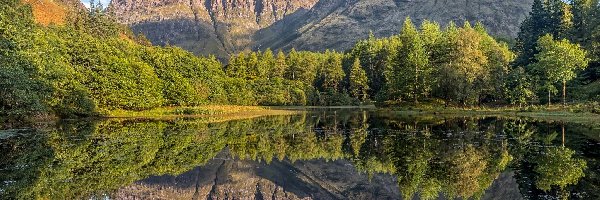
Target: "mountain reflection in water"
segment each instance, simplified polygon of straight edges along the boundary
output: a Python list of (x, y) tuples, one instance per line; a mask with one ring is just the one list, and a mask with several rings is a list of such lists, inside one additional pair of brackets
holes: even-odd
[(333, 110), (319, 110), (314, 112), (290, 116), (274, 116), (215, 123), (200, 119), (152, 120), (71, 121), (32, 130), (9, 130), (0, 132), (0, 198), (5, 199), (287, 199), (466, 199), (472, 198), (493, 199), (600, 199), (599, 135), (598, 128), (591, 125), (546, 122), (494, 117), (466, 117), (425, 115), (409, 116), (371, 111)]

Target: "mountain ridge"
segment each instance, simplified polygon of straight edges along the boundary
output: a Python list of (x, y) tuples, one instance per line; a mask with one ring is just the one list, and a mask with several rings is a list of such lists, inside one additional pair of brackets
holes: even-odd
[(252, 50), (278, 49), (287, 50), (291, 49), (319, 51), (327, 49), (345, 50), (351, 47), (357, 40), (365, 38), (372, 32), (379, 37), (385, 37), (398, 33), (405, 18), (410, 16), (417, 24), (426, 19), (445, 25), (451, 21), (461, 23), (465, 21), (475, 22), (481, 21), (493, 35), (516, 37), (520, 24), (528, 14), (533, 0), (516, 0), (500, 1), (484, 0), (480, 1), (464, 0), (451, 1), (445, 0), (363, 0), (225, 0), (146, 0), (142, 1), (124, 0), (113, 0), (108, 9), (114, 14), (119, 22), (127, 24), (136, 32), (144, 33), (154, 44), (178, 46), (195, 53), (204, 55), (213, 54), (225, 61), (230, 55), (243, 51)]

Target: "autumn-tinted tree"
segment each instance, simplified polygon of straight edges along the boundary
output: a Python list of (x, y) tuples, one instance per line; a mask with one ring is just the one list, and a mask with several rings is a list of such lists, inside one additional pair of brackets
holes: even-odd
[(437, 90), (441, 97), (447, 101), (460, 103), (464, 105), (470, 105), (475, 103), (479, 103), (480, 91), (478, 87), (481, 86), (477, 82), (479, 78), (486, 74), (486, 67), (488, 60), (481, 48), (481, 40), (482, 36), (467, 23), (465, 23), (465, 27), (460, 29), (453, 26), (449, 26), (445, 33), (441, 51), (436, 62), (441, 63), (440, 69), (437, 72), (439, 81)]
[(481, 36), (481, 47), (480, 47), (488, 61), (484, 68), (483, 75), (478, 78), (477, 81), (478, 89), (481, 94), (479, 99), (485, 103), (492, 102), (502, 102), (505, 98), (505, 81), (510, 69), (510, 64), (515, 60), (515, 54), (510, 51), (508, 45), (502, 42), (499, 42), (489, 35), (481, 23), (477, 23), (474, 28)]

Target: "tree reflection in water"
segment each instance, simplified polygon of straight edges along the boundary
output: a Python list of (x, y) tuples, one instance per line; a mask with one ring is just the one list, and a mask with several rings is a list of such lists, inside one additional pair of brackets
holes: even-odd
[[(449, 198), (481, 198), (503, 172), (514, 171), (523, 197), (533, 199), (546, 195), (568, 198), (571, 193), (583, 194), (585, 198), (598, 197), (598, 193), (589, 189), (597, 187), (598, 177), (597, 157), (586, 157), (586, 146), (578, 143), (574, 147), (584, 151), (572, 150), (568, 142), (564, 148), (554, 134), (547, 134), (539, 130), (561, 130), (559, 125), (515, 119), (426, 116), (409, 117), (363, 111), (359, 112), (336, 112), (321, 111), (299, 115), (263, 117), (259, 118), (216, 123), (211, 123), (198, 119), (161, 121), (151, 120), (116, 120), (89, 122), (65, 122), (56, 126), (32, 131), (14, 131), (2, 133), (1, 148), (3, 158), (0, 162), (1, 196), (19, 199), (74, 199), (109, 195), (120, 188), (151, 176), (162, 175), (178, 175), (204, 165), (225, 149), (236, 159), (269, 163), (286, 160), (291, 162), (321, 159), (327, 161), (348, 160), (358, 172), (370, 177), (376, 174), (389, 174), (397, 177), (398, 188), (403, 198), (435, 199), (442, 195)], [(565, 136), (576, 142), (590, 139), (577, 133), (569, 132)]]

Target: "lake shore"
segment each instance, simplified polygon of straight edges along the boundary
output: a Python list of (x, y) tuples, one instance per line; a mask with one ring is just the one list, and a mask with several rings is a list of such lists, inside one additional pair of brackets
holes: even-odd
[(286, 109), (273, 107), (257, 106), (212, 105), (205, 106), (183, 107), (162, 107), (141, 111), (121, 110), (103, 111), (97, 116), (82, 118), (61, 118), (55, 115), (43, 115), (35, 116), (19, 120), (8, 120), (0, 124), (0, 130), (5, 129), (10, 129), (22, 127), (41, 127), (56, 123), (61, 120), (126, 120), (137, 119), (142, 120), (146, 119), (153, 120), (169, 120), (181, 118), (196, 118), (210, 123), (215, 122), (222, 122), (232, 120), (248, 119), (257, 117), (283, 115), (291, 115), (303, 112), (301, 109)]
[(307, 111), (322, 109), (370, 109), (399, 114), (410, 115), (431, 115), (454, 116), (493, 116), (516, 117), (524, 117), (547, 121), (561, 121), (568, 122), (589, 123), (600, 122), (600, 114), (594, 113), (570, 106), (565, 108), (561, 106), (528, 108), (508, 107), (486, 108), (459, 108), (455, 107), (443, 108), (396, 107), (388, 107), (380, 108), (371, 105), (361, 106), (244, 106), (222, 105), (211, 105), (209, 106), (185, 107), (167, 107), (159, 108), (143, 111), (130, 111), (118, 110), (105, 113), (103, 118), (140, 118), (165, 119), (186, 117), (189, 118), (220, 117), (232, 119), (242, 119), (263, 116), (296, 114)]
[(555, 121), (577, 123), (600, 123), (600, 114), (594, 113), (570, 106), (564, 108), (561, 106), (553, 106), (555, 107), (544, 108), (536, 107), (536, 109), (532, 109), (513, 107), (483, 108), (405, 108), (394, 107), (386, 108), (380, 108), (381, 110), (402, 115), (429, 115), (452, 116), (483, 116), (516, 117), (523, 117), (537, 120), (548, 121)]
[[(163, 107), (142, 111), (117, 110), (101, 112), (98, 117), (83, 118), (95, 120), (109, 119), (113, 120), (124, 119), (139, 119), (170, 120), (180, 118), (194, 118), (203, 119), (209, 122), (220, 122), (232, 120), (246, 119), (265, 116), (286, 115), (292, 115), (315, 110), (331, 109), (334, 110), (338, 109), (347, 110), (357, 109), (364, 110), (375, 110), (381, 113), (396, 115), (427, 115), (445, 117), (486, 117), (495, 116), (509, 118), (527, 118), (536, 120), (594, 124), (600, 124), (600, 114), (593, 113), (588, 110), (583, 109), (572, 106), (565, 108), (558, 106), (548, 108), (540, 107), (531, 108), (505, 107), (487, 108), (429, 107), (412, 107), (408, 106), (396, 107), (377, 107), (372, 105), (358, 106), (245, 106), (223, 105), (209, 105), (205, 106), (183, 107)], [(29, 119), (29, 123), (49, 123), (57, 121), (62, 119), (55, 116), (43, 116)], [(6, 128), (17, 127), (21, 124), (28, 124), (24, 122), (11, 122), (3, 124), (2, 129)]]
[(151, 119), (187, 118), (219, 117), (230, 119), (243, 119), (263, 116), (284, 115), (296, 114), (301, 111), (295, 110), (273, 107), (259, 106), (245, 106), (223, 105), (209, 105), (207, 106), (183, 107), (164, 107), (152, 109), (151, 110), (139, 111), (115, 110), (104, 113), (102, 118), (128, 118)]

